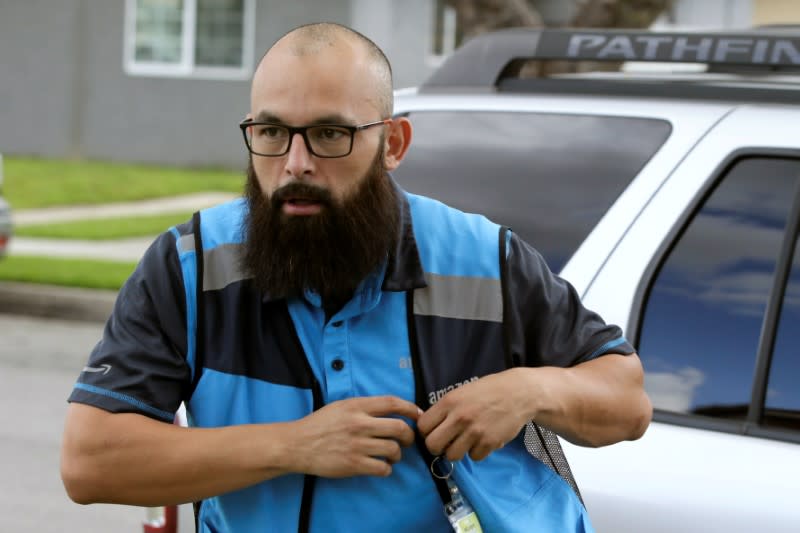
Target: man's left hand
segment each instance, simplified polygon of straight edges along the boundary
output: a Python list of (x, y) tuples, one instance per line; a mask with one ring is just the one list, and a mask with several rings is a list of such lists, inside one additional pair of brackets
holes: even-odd
[(482, 460), (495, 450), (502, 447), (516, 436), (527, 421), (522, 398), (518, 396), (524, 386), (519, 374), (513, 369), (489, 375), (451, 391), (418, 418), (417, 424), (429, 450), (435, 455), (444, 454), (449, 461), (461, 460), (467, 453), (474, 461)]

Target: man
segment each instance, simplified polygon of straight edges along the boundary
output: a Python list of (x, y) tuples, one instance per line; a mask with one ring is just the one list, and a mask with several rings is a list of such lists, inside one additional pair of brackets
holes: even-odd
[[(64, 434), (61, 471), (69, 496), (79, 503), (108, 502), (150, 506), (199, 501), (199, 531), (447, 531), (463, 510), (488, 531), (580, 531), (591, 529), (580, 501), (564, 480), (526, 452), (521, 430), (530, 419), (578, 445), (597, 446), (640, 437), (649, 423), (652, 407), (643, 391), (640, 361), (619, 330), (582, 307), (572, 287), (550, 273), (539, 254), (511, 233), (487, 220), (399, 190), (387, 173), (400, 165), (412, 137), (408, 119), (392, 117), (392, 78), (384, 53), (364, 36), (335, 24), (315, 24), (292, 30), (266, 53), (253, 77), (250, 112), (241, 125), (250, 157), (245, 198), (207, 210), (159, 237), (126, 284), (88, 366), (103, 372), (83, 372), (72, 394)], [(186, 404), (190, 428), (168, 424), (182, 401)]]

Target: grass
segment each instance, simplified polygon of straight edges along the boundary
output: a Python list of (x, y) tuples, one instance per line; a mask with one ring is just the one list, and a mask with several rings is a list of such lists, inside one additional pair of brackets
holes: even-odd
[(55, 160), (5, 156), (3, 193), (14, 209), (22, 209), (62, 205), (99, 204), (112, 202), (131, 201), (206, 191), (241, 192), (245, 172), (210, 169), (190, 169), (93, 161)]
[(0, 280), (90, 288), (118, 290), (129, 276), (135, 270), (136, 263), (77, 259), (48, 258), (23, 256), (9, 256), (0, 260)]
[(191, 218), (192, 213), (186, 212), (132, 217), (108, 218), (89, 220), (82, 220), (52, 224), (42, 224), (18, 226), (14, 229), (15, 236), (44, 238), (67, 239), (101, 240), (127, 238), (153, 235), (157, 235), (172, 226), (185, 222)]
[[(245, 174), (241, 171), (206, 169), (189, 169), (93, 161), (54, 160), (9, 156), (3, 156), (4, 175), (3, 194), (15, 210), (44, 207), (131, 201), (201, 192), (241, 192)], [(136, 263), (92, 260), (20, 256), (6, 256), (0, 262), (0, 280), (117, 290), (134, 270)], [(15, 236), (92, 239), (112, 239), (157, 234), (174, 224), (186, 221), (191, 216), (187, 213), (173, 213), (167, 215), (131, 217), (41, 225), (17, 226), (14, 230)]]

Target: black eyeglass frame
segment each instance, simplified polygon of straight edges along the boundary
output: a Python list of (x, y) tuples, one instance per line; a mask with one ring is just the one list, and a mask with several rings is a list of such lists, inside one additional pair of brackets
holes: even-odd
[[(306, 126), (294, 127), (283, 124), (271, 122), (258, 122), (251, 119), (246, 119), (239, 123), (247, 149), (251, 154), (266, 157), (280, 157), (285, 155), (290, 151), (295, 134), (300, 134), (304, 141), (306, 148), (310, 154), (316, 157), (329, 159), (345, 157), (351, 154), (354, 141), (355, 133), (378, 125), (385, 125), (391, 123), (391, 118), (382, 119), (382, 120), (355, 126), (339, 124), (315, 124)], [(350, 134), (350, 143), (347, 152), (341, 155), (329, 156), (317, 154), (313, 149), (307, 135), (307, 130), (313, 128), (321, 128), (328, 127), (346, 129)], [(277, 154), (264, 154), (253, 151), (247, 133), (247, 128), (258, 125), (265, 126), (272, 126), (284, 128), (289, 132), (289, 140), (284, 152)]]

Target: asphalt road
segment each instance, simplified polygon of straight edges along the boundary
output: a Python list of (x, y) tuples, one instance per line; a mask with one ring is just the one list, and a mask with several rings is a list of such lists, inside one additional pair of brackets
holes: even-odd
[(0, 532), (61, 533), (65, 532), (88, 533), (130, 532), (141, 533), (145, 512), (142, 508), (111, 505), (80, 506), (68, 500), (59, 476), (59, 451), (67, 398), (75, 380), (91, 349), (101, 334), (103, 324), (95, 322), (73, 322), (0, 314), (0, 390), (3, 396), (0, 413)]

